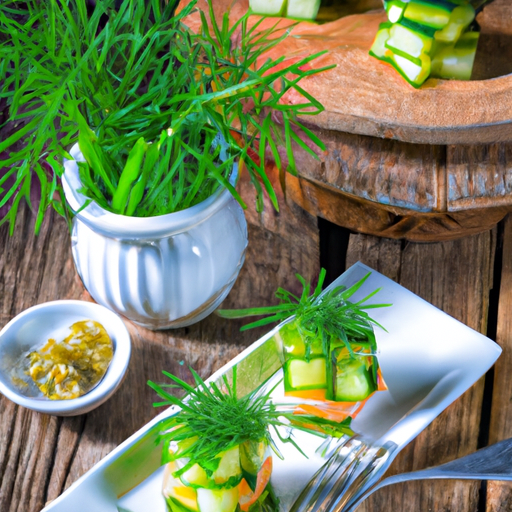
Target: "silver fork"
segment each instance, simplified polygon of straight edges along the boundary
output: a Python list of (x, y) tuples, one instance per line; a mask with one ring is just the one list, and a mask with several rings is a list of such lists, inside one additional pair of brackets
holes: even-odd
[(355, 511), (359, 504), (374, 492), (383, 487), (405, 481), (429, 479), (456, 479), (512, 481), (512, 437), (481, 449), (476, 452), (444, 464), (430, 468), (391, 476), (382, 480), (371, 488), (361, 494), (357, 498), (352, 500), (348, 507), (336, 510), (346, 512)]
[(442, 465), (422, 470), (390, 476), (375, 484), (375, 477), (379, 478), (387, 468), (394, 457), (397, 445), (378, 448), (373, 448), (356, 436), (340, 444), (326, 463), (314, 476), (292, 507), (291, 512), (354, 512), (358, 505), (374, 492), (382, 487), (405, 481), (431, 479), (512, 480), (512, 438), (502, 441), (473, 453)]
[(398, 446), (390, 441), (382, 446), (376, 446), (366, 441), (363, 437), (356, 435), (347, 439), (342, 439), (327, 461), (315, 474), (291, 508), (290, 512), (325, 512), (342, 509), (346, 505), (375, 483), (388, 467), (398, 450)]

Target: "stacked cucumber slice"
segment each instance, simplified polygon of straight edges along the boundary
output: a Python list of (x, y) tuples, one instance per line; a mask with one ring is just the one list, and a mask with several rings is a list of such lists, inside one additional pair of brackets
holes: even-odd
[[(218, 455), (215, 459), (218, 463), (215, 470), (204, 468), (197, 462), (188, 468), (190, 459), (181, 455), (191, 443), (178, 443), (178, 451), (170, 450), (169, 456), (170, 460), (166, 466), (163, 485), (163, 492), (170, 512), (234, 512), (238, 509), (244, 512), (249, 511), (252, 505), (257, 502), (268, 483), (269, 472), (268, 467), (271, 462), (268, 441), (264, 439), (258, 442), (252, 441), (246, 441)], [(259, 482), (262, 488), (258, 489)]]
[[(365, 402), (374, 392), (386, 389), (379, 368), (374, 326), (381, 327), (366, 311), (391, 305), (366, 302), (378, 293), (379, 289), (371, 291), (362, 299), (352, 302), (352, 297), (364, 286), (371, 273), (367, 274), (349, 287), (340, 286), (321, 292), (327, 271), (322, 269), (313, 293), (311, 285), (301, 276), (296, 274), (303, 288), (301, 296), (279, 287), (275, 294), (280, 301), (278, 305), (240, 310), (217, 310), (218, 315), (230, 318), (267, 315), (267, 317), (244, 326), (243, 330), (287, 319), (274, 336), (282, 355), (285, 395), (308, 401), (300, 404), (300, 414), (308, 414), (336, 424), (338, 432), (348, 433), (351, 420), (361, 409)], [(331, 428), (324, 423), (319, 430), (326, 432)], [(383, 49), (389, 34), (379, 42)]]
[(314, 20), (317, 16), (320, 5), (320, 0), (250, 0), (249, 3), (251, 9), (254, 13), (269, 16), (284, 16), (290, 18), (308, 20)]
[(469, 1), (459, 0), (384, 0), (389, 22), (381, 24), (370, 52), (371, 55), (390, 64), (414, 87), (420, 87), (429, 76), (465, 80), (470, 79), (478, 42), (479, 34), (468, 30), (475, 17), (475, 10)]
[(379, 380), (375, 338), (372, 331), (368, 331), (365, 338), (351, 339), (349, 345), (336, 338), (330, 338), (324, 343), (321, 338), (317, 337), (305, 343), (305, 336), (300, 334), (300, 328), (294, 320), (284, 325), (276, 336), (282, 345), (284, 357), (284, 383), (286, 395), (301, 398), (319, 400), (329, 400), (339, 402), (360, 402), (365, 400), (378, 389)]
[[(265, 381), (247, 394), (240, 396), (237, 384), (237, 364), (231, 368), (231, 375), (223, 375), (221, 381), (207, 384), (191, 369), (196, 387), (171, 374), (163, 372), (174, 383), (165, 387), (150, 381), (147, 383), (165, 400), (154, 405), (172, 405), (180, 407), (180, 412), (168, 417), (162, 425), (161, 439), (164, 440), (163, 460), (166, 464), (163, 487), (163, 492), (170, 512), (279, 512), (279, 502), (271, 486), (272, 460), (270, 450), (279, 453), (271, 435), (271, 428), (282, 442), (289, 442), (303, 453), (291, 434), (285, 435), (279, 430), (282, 426), (290, 433), (290, 427), (322, 435), (343, 436), (349, 428), (345, 419), (319, 417), (306, 411), (298, 411), (299, 407), (273, 403), (271, 396), (275, 386), (266, 387)], [(169, 392), (168, 387), (180, 388), (188, 393), (186, 397), (180, 398)]]

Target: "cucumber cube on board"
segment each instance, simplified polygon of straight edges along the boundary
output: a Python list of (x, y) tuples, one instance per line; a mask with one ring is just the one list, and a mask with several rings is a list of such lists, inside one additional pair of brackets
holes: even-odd
[(470, 80), (479, 36), (477, 32), (465, 32), (475, 19), (475, 10), (469, 0), (385, 0), (384, 4), (390, 23), (381, 24), (369, 53), (378, 59), (391, 64), (413, 87), (419, 87), (431, 75), (437, 78), (449, 78)]
[(370, 54), (377, 58), (382, 59), (385, 57), (386, 49), (387, 51), (386, 44), (390, 36), (390, 29), (392, 25), (391, 23), (381, 23), (375, 39), (372, 46), (370, 50)]
[(286, 12), (286, 0), (249, 0), (249, 5), (252, 11), (256, 14), (268, 15), (273, 16), (284, 16)]
[(420, 64), (419, 60), (422, 54), (428, 54), (431, 52), (434, 40), (433, 34), (431, 35), (425, 31), (415, 30), (409, 26), (401, 23), (397, 23), (392, 25), (389, 31), (390, 37), (384, 45), (394, 53), (413, 60), (418, 64)]
[(449, 23), (451, 14), (456, 6), (450, 3), (438, 1), (411, 0), (407, 5), (404, 12), (404, 17), (409, 20), (435, 29), (442, 29)]
[(317, 16), (321, 1), (319, 0), (288, 0), (287, 5), (286, 16), (290, 18), (302, 19), (307, 20), (314, 20)]
[(479, 33), (475, 32), (464, 33), (456, 44), (447, 46), (439, 50), (434, 56), (432, 60), (432, 68), (431, 72), (432, 76), (439, 78), (448, 79), (469, 80), (471, 76), (479, 38)]
[(418, 87), (429, 77), (431, 68), (431, 60), (429, 56), (424, 54), (420, 56), (419, 63), (413, 61), (401, 55), (398, 55), (390, 52), (389, 57), (391, 63), (409, 83), (415, 87)]
[(400, 0), (389, 0), (384, 3), (388, 18), (391, 23), (395, 23), (401, 21), (406, 7), (408, 6), (407, 2)]
[(444, 43), (455, 43), (460, 38), (462, 34), (469, 26), (475, 18), (475, 9), (470, 5), (466, 5), (462, 6), (458, 6), (452, 11), (449, 22), (443, 29), (436, 32), (434, 38), (438, 41)]

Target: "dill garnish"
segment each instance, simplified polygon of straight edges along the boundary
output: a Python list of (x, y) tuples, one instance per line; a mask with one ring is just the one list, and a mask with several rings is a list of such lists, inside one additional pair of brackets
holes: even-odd
[(309, 357), (312, 343), (316, 340), (321, 340), (326, 354), (328, 345), (333, 340), (340, 340), (347, 349), (350, 355), (355, 356), (351, 343), (368, 340), (375, 350), (375, 338), (373, 330), (374, 325), (386, 330), (365, 311), (371, 309), (391, 306), (391, 304), (367, 304), (368, 300), (378, 293), (381, 289), (376, 289), (359, 301), (353, 303), (349, 300), (364, 284), (371, 273), (366, 274), (363, 278), (350, 287), (340, 286), (321, 294), (326, 272), (323, 268), (314, 291), (310, 294), (311, 286), (301, 275), (295, 274), (304, 288), (300, 297), (280, 287), (275, 294), (280, 303), (274, 306), (232, 310), (218, 310), (217, 312), (221, 317), (233, 319), (254, 316), (268, 315), (267, 317), (243, 326), (240, 330), (245, 330), (285, 320), (295, 315), (294, 326), (299, 332), (306, 344), (306, 357)]
[[(67, 213), (60, 179), (69, 148), (77, 142), (86, 161), (79, 164), (82, 193), (102, 207), (119, 215), (148, 217), (184, 210), (214, 194), (218, 189), (227, 188), (241, 204), (245, 204), (230, 181), (234, 162), (243, 162), (255, 189), (257, 208), (262, 210), (264, 193), (278, 210), (277, 196), (265, 169), (265, 151), (270, 152), (280, 171), (296, 174), (293, 143), (317, 158), (312, 146), (324, 151), (325, 146), (299, 117), (321, 113), (324, 107), (298, 84), (301, 80), (333, 67), (314, 68), (313, 61), (325, 52), (297, 58), (270, 57), (268, 52), (289, 35), (291, 28), (276, 36), (276, 26), (264, 27), (261, 21), (251, 24), (248, 12), (231, 24), (229, 8), (218, 21), (214, 15), (213, 0), (207, 0), (209, 19), (192, 0), (179, 11), (179, 0), (104, 0), (91, 3), (86, 0), (1, 0), (0, 5), (0, 96), (5, 112), (0, 112), (0, 130), (7, 129), (6, 137), (0, 136), (0, 188), (0, 209), (8, 210), (0, 223), (8, 222), (12, 234), (21, 200), (33, 201), (38, 213), (35, 226), (36, 233), (50, 204), (62, 215)], [(187, 16), (197, 12), (202, 20), (197, 34), (187, 28)], [(281, 101), (288, 92), (295, 92), (302, 99), (298, 102)], [(287, 161), (280, 154), (278, 147), (282, 145)]]
[[(162, 386), (151, 381), (147, 383), (165, 400), (153, 406), (176, 405), (182, 409), (179, 413), (169, 418), (162, 436), (164, 443), (163, 463), (181, 458), (189, 458), (188, 462), (173, 474), (179, 477), (197, 463), (210, 474), (216, 470), (220, 460), (218, 455), (246, 442), (265, 442), (280, 456), (270, 433), (271, 428), (282, 442), (291, 442), (299, 451), (303, 453), (291, 435), (283, 435), (277, 427), (291, 427), (321, 436), (332, 435), (339, 436), (351, 432), (349, 428), (350, 421), (337, 422), (304, 414), (296, 415), (292, 406), (272, 403), (271, 394), (276, 387), (267, 390), (264, 383), (250, 393), (240, 398), (237, 397), (237, 370), (235, 365), (233, 369), (232, 385), (224, 375), (222, 388), (214, 383), (206, 384), (196, 372), (191, 369), (196, 384), (195, 388), (177, 377), (165, 371), (163, 373), (176, 384)], [(180, 388), (189, 394), (183, 399), (174, 396), (166, 391), (163, 387)], [(169, 452), (169, 446), (172, 441), (181, 445), (179, 452)]]

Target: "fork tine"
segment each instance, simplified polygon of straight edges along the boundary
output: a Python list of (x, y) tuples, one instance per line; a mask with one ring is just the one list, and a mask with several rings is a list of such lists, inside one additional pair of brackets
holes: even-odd
[(339, 474), (344, 470), (348, 470), (360, 454), (361, 442), (356, 435), (351, 438), (343, 439), (336, 448), (327, 461), (315, 474), (293, 505), (290, 512), (316, 512), (324, 502), (332, 486), (334, 486), (339, 479)]
[(366, 442), (356, 435), (338, 445), (329, 459), (315, 474), (291, 508), (290, 512), (342, 512), (346, 506), (350, 506), (365, 491), (377, 481), (388, 466), (397, 447), (395, 443), (389, 443), (382, 447), (376, 446)]

